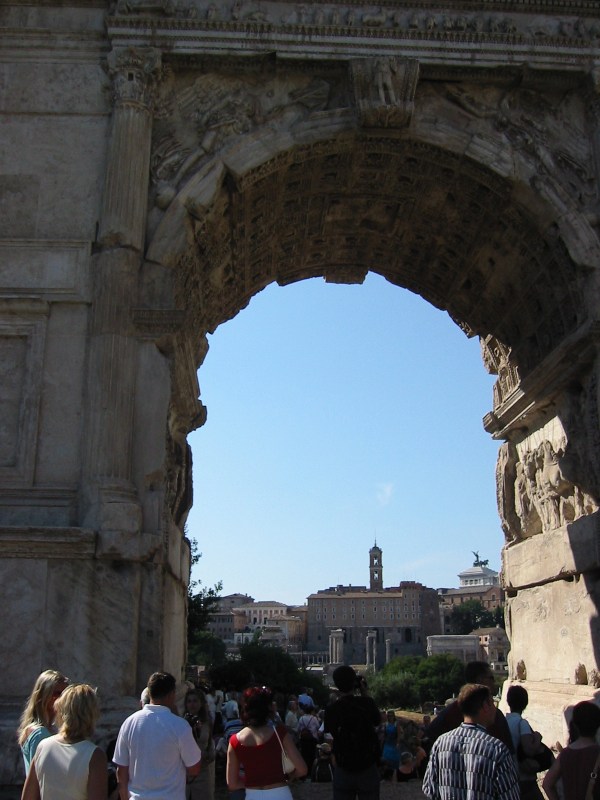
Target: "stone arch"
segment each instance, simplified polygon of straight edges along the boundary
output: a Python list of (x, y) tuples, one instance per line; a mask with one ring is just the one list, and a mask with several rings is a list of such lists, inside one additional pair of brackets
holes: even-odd
[[(590, 696), (600, 681), (598, 514), (600, 459), (598, 324), (600, 137), (597, 7), (591, 0), (521, 0), (502, 10), (497, 2), (383, 3), (378, 11), (363, 4), (274, 2), (218, 4), (203, 0), (121, 0), (81, 7), (37, 3), (9, 47), (11, 83), (6, 163), (0, 297), (5, 422), (0, 443), (0, 538), (9, 618), (4, 646), (7, 685), (24, 698), (38, 667), (53, 665), (106, 688), (120, 713), (134, 706), (144, 679), (159, 665), (179, 673), (185, 651), (184, 620), (189, 554), (182, 532), (192, 493), (186, 434), (205, 420), (196, 374), (207, 348), (205, 334), (233, 315), (270, 281), (288, 282), (319, 274), (331, 281), (359, 281), (370, 268), (443, 308), (471, 335), (480, 335), (485, 366), (499, 377), (485, 429), (502, 443), (497, 470), (498, 506), (506, 540), (502, 569), (510, 597), (511, 677), (527, 678), (534, 712), (532, 687), (554, 685), (556, 711), (573, 686)], [(16, 719), (0, 710), (0, 739), (13, 745)], [(9, 37), (20, 14), (8, 8)], [(90, 622), (82, 640), (76, 614)], [(543, 728), (552, 742), (562, 733)]]
[[(527, 576), (522, 562), (535, 556), (512, 548), (543, 532), (572, 545), (574, 538), (589, 543), (600, 496), (599, 472), (591, 443), (583, 442), (580, 412), (592, 423), (596, 399), (592, 369), (595, 310), (587, 304), (594, 295), (600, 254), (596, 234), (557, 171), (535, 172), (540, 163), (487, 121), (470, 134), (449, 116), (442, 143), (438, 122), (428, 125), (425, 112), (406, 130), (364, 130), (349, 115), (324, 114), (285, 132), (254, 131), (220, 150), (182, 183), (153, 229), (145, 265), (159, 265), (169, 273), (176, 307), (185, 309), (193, 349), (203, 350), (203, 337), (244, 308), (255, 294), (274, 280), (282, 285), (314, 276), (330, 281), (360, 283), (370, 269), (447, 311), (469, 336), (480, 336), (485, 367), (497, 376), (493, 411), (483, 421), (488, 432), (508, 443), (501, 448), (498, 467), (498, 505), (507, 543), (504, 554), (504, 578), (511, 594), (509, 614), (513, 647), (511, 677), (518, 677), (520, 663), (527, 663), (529, 680), (542, 677), (541, 659), (524, 658), (529, 633), (515, 622), (517, 608), (536, 604), (538, 621), (549, 625), (547, 585), (554, 586), (554, 565)], [(524, 491), (522, 476), (530, 462), (536, 466)], [(588, 568), (574, 556), (569, 570), (574, 573)], [(537, 522), (530, 523), (522, 509), (528, 501)], [(596, 658), (593, 645), (587, 660)]]
[[(147, 260), (173, 269), (180, 302), (188, 306), (198, 330), (210, 332), (245, 306), (253, 295), (271, 282), (287, 283), (317, 275), (333, 282), (361, 282), (370, 268), (445, 310), (469, 335), (492, 336), (511, 354), (511, 368), (523, 377), (567, 335), (576, 331), (587, 317), (582, 298), (593, 266), (600, 263), (600, 251), (594, 231), (573, 206), (558, 208), (527, 184), (515, 179), (514, 169), (494, 170), (456, 146), (445, 147), (413, 136), (366, 135), (337, 121), (337, 126), (326, 121), (317, 131), (312, 125), (297, 134), (295, 143), (281, 133), (265, 137), (252, 136), (208, 161), (178, 192), (155, 231), (147, 251)], [(511, 152), (498, 155), (504, 166), (514, 161)], [(476, 153), (481, 143), (471, 142), (471, 149)], [(487, 367), (494, 368), (494, 359), (487, 359)]]

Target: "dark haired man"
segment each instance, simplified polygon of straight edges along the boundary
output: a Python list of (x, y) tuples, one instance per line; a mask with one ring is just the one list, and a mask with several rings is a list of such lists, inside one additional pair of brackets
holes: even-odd
[(148, 683), (150, 702), (125, 720), (118, 735), (113, 761), (116, 765), (120, 800), (127, 800), (131, 797), (141, 800), (149, 800), (153, 798), (168, 798), (172, 800), (185, 800), (186, 776), (196, 776), (200, 770), (201, 752), (194, 739), (192, 729), (188, 722), (178, 716), (175, 702), (176, 680), (170, 673), (158, 672), (150, 676)]
[[(519, 775), (521, 794), (521, 800), (543, 800), (543, 796), (537, 784), (537, 772), (540, 771), (537, 763), (533, 761), (533, 769), (527, 769), (531, 762), (527, 762), (527, 757), (534, 757), (540, 749), (542, 736), (537, 732), (533, 731), (528, 721), (522, 718), (522, 714), (528, 704), (528, 693), (525, 688), (519, 685), (513, 685), (508, 688), (506, 699), (511, 712), (506, 717), (512, 737), (515, 750), (515, 761)], [(519, 745), (521, 752), (521, 758), (526, 760), (518, 761)]]
[(468, 684), (462, 687), (457, 701), (464, 719), (459, 727), (441, 735), (433, 745), (423, 783), (423, 793), (431, 800), (520, 800), (518, 777), (513, 757), (505, 745), (486, 731), (495, 719), (496, 708), (489, 687), (479, 684)]
[[(461, 724), (463, 717), (459, 704), (455, 701), (443, 709), (432, 721), (424, 733), (428, 750), (440, 735), (456, 728)], [(488, 687), (492, 694), (496, 692), (495, 678), (489, 664), (483, 661), (473, 661), (467, 663), (465, 667), (465, 684), (480, 684)], [(487, 732), (504, 743), (512, 754), (514, 748), (511, 733), (504, 714), (497, 709), (494, 719)]]
[(375, 729), (381, 719), (377, 705), (369, 695), (366, 681), (357, 674), (351, 667), (344, 665), (336, 668), (333, 674), (333, 680), (341, 697), (325, 709), (324, 720), (324, 732), (333, 735), (333, 758), (334, 762), (333, 783), (333, 800), (353, 800), (357, 797), (361, 800), (378, 800), (379, 796), (380, 779), (378, 767), (379, 755), (379, 745)]

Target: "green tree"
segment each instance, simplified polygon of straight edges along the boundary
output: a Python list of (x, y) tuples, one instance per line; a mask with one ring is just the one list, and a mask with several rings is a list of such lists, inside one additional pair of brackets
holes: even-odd
[(226, 646), (223, 640), (209, 631), (203, 630), (199, 630), (194, 633), (192, 637), (188, 640), (188, 663), (196, 665), (204, 665), (208, 666), (223, 663), (226, 659)]
[(407, 709), (417, 708), (424, 702), (430, 700), (444, 700), (455, 694), (464, 682), (464, 664), (458, 659), (448, 654), (428, 657), (418, 656), (404, 656), (393, 659), (376, 675), (368, 683), (379, 707), (401, 707)]
[(407, 674), (412, 675), (416, 673), (419, 664), (423, 657), (415, 655), (405, 655), (396, 657), (386, 664), (381, 671), (386, 675), (403, 674)]
[(464, 667), (463, 662), (451, 655), (445, 654), (440, 654), (421, 659), (417, 671), (418, 692), (421, 702), (438, 700), (442, 702), (457, 693), (464, 682)]
[(279, 648), (263, 644), (259, 642), (249, 642), (240, 646), (238, 658), (229, 660), (225, 663), (214, 665), (210, 670), (211, 681), (219, 685), (238, 690), (242, 689), (252, 684), (269, 686), (274, 692), (281, 692), (285, 694), (298, 691), (302, 684), (302, 674), (291, 656)]
[(414, 674), (410, 672), (395, 672), (387, 673), (383, 670), (372, 677), (368, 681), (370, 693), (380, 709), (392, 708), (415, 709), (419, 707), (420, 700), (417, 683)]
[(504, 628), (504, 613), (502, 608), (497, 608), (491, 611), (484, 608), (482, 604), (479, 600), (467, 600), (461, 604), (454, 606), (451, 613), (450, 620), (450, 626), (453, 634), (468, 634), (479, 628), (494, 627), (498, 625)]
[(241, 659), (237, 658), (235, 659), (230, 659), (222, 663), (212, 665), (209, 671), (210, 680), (213, 685), (222, 687), (226, 689), (240, 690), (252, 683), (252, 676), (249, 666), (243, 663)]
[[(220, 581), (213, 587), (204, 587), (200, 581), (190, 581), (188, 588), (187, 609), (187, 631), (188, 663), (208, 665), (213, 662), (212, 658), (223, 660), (225, 656), (225, 646), (222, 641), (206, 630), (211, 616), (217, 609), (222, 589), (222, 582)], [(196, 540), (188, 540), (190, 544), (192, 567), (198, 562), (202, 554), (198, 552), (198, 546)]]
[(243, 644), (240, 648), (240, 660), (250, 671), (252, 683), (269, 686), (272, 690), (286, 693), (298, 690), (301, 680), (301, 674), (293, 658), (287, 653), (278, 647), (274, 647), (257, 642)]

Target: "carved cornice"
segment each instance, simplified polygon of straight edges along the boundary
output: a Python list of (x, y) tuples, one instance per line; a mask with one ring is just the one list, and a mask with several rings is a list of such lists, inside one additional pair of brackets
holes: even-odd
[(512, 62), (565, 69), (589, 69), (597, 54), (600, 41), (600, 17), (597, 4), (582, 1), (573, 3), (515, 2), (380, 3), (377, 7), (333, 2), (322, 4), (303, 4), (283, 2), (263, 3), (260, 10), (250, 3), (237, 2), (225, 8), (205, 0), (120, 0), (115, 15), (108, 18), (108, 31), (113, 45), (155, 44), (157, 33), (163, 46), (172, 56), (242, 54), (249, 57), (274, 52), (281, 58), (333, 60), (397, 55), (400, 47), (404, 57), (417, 59), (423, 64), (456, 64), (462, 62), (467, 65), (492, 66), (506, 62), (506, 52), (510, 50)]
[(153, 340), (177, 333), (183, 327), (185, 320), (185, 312), (177, 309), (159, 309), (139, 308), (133, 310), (133, 321), (137, 331), (141, 335), (145, 338)]
[(0, 557), (5, 558), (52, 559), (88, 559), (94, 557), (96, 548), (96, 534), (92, 530), (80, 528), (5, 527), (0, 529)]
[(600, 343), (600, 322), (592, 322), (586, 324), (569, 336), (530, 373), (522, 379), (516, 389), (492, 412), (485, 416), (483, 422), (484, 429), (496, 439), (508, 439), (513, 431), (528, 427), (530, 419), (546, 407), (575, 379), (586, 373), (597, 356)]

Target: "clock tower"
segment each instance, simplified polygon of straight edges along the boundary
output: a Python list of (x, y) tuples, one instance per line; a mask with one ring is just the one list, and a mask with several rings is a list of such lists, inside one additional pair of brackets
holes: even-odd
[(382, 551), (375, 542), (374, 546), (369, 550), (370, 562), (370, 591), (383, 590), (382, 561)]

